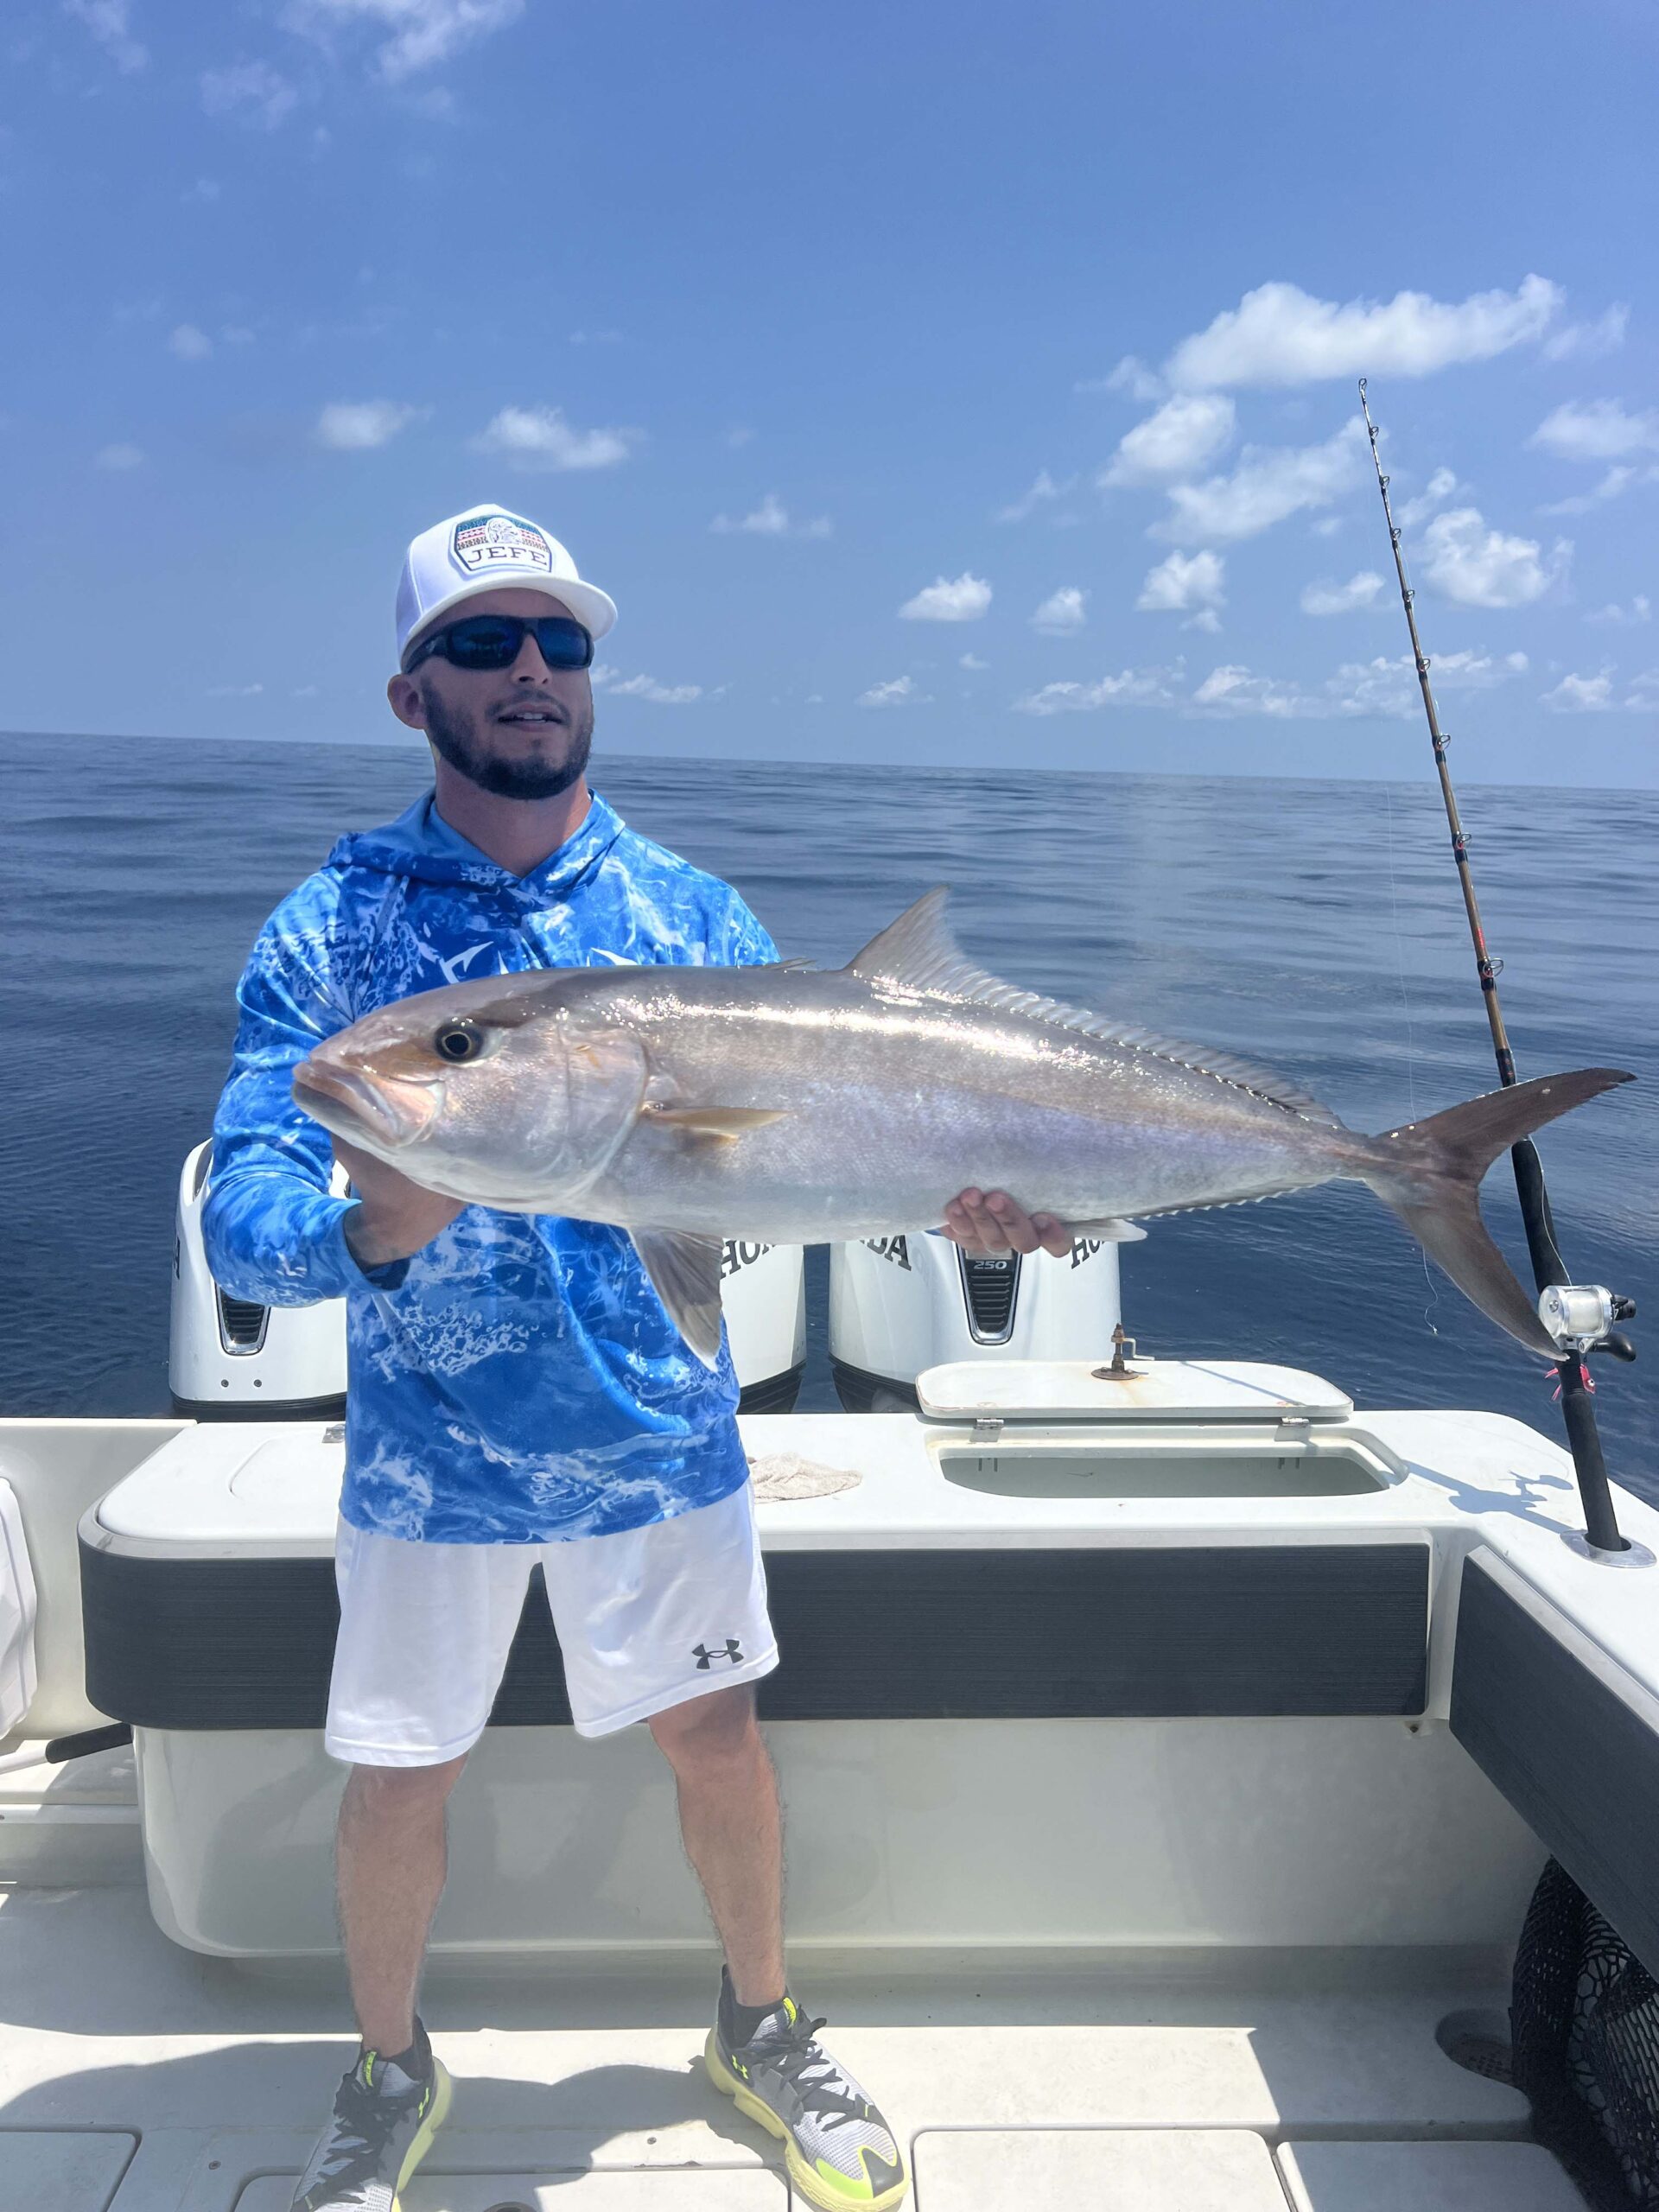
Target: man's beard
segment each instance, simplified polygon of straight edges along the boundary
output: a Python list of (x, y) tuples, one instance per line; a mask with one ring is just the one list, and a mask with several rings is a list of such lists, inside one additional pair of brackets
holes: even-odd
[(512, 799), (531, 801), (556, 798), (573, 786), (584, 773), (591, 751), (592, 716), (568, 724), (569, 743), (564, 759), (558, 762), (531, 757), (516, 760), (490, 754), (477, 740), (471, 724), (450, 718), (435, 696), (424, 694), (425, 733), (438, 754), (461, 776), (484, 791)]

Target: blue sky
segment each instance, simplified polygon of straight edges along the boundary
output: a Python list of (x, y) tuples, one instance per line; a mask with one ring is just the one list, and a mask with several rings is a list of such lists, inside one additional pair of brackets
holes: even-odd
[(1179, 0), (1161, 10), (1058, 4), (569, 5), (560, 0), (13, 0), (0, 174), (10, 270), (3, 421), (7, 728), (341, 741), (387, 736), (391, 601), (403, 543), (432, 520), (488, 499), (543, 520), (621, 606), (600, 676), (601, 742), (630, 753), (1263, 773), (1418, 776), (1427, 749), (1353, 380), (1367, 370), (1458, 772), (1466, 780), (1649, 785), (1659, 779), (1659, 398), (1651, 242), (1656, 23), (1643, 0), (1363, 8)]

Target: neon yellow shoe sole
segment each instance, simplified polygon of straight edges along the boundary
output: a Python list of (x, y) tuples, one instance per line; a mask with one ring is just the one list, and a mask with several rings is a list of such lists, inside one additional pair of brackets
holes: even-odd
[(705, 2069), (715, 2088), (734, 2100), (739, 2111), (785, 2144), (786, 2165), (791, 2186), (822, 2212), (888, 2212), (904, 2199), (910, 2185), (907, 2173), (880, 2196), (855, 2193), (854, 2186), (842, 2178), (828, 2179), (819, 2169), (807, 2162), (784, 2121), (747, 2088), (720, 2056), (716, 2031), (711, 2028), (704, 2047)]
[(433, 2094), (426, 2113), (406, 2154), (392, 2197), (391, 2212), (401, 2212), (400, 2194), (431, 2148), (437, 2132), (448, 2116), (453, 2099), (453, 2085), (445, 2068), (434, 2057)]

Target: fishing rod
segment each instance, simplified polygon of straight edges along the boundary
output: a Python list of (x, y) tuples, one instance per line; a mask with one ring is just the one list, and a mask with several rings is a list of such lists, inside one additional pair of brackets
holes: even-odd
[[(1633, 1361), (1636, 1350), (1613, 1324), (1635, 1317), (1635, 1301), (1600, 1287), (1574, 1285), (1560, 1252), (1541, 1162), (1529, 1136), (1511, 1147), (1511, 1158), (1543, 1325), (1559, 1347), (1558, 1392), (1584, 1514), (1585, 1535), (1567, 1540), (1601, 1564), (1652, 1565), (1653, 1554), (1621, 1535), (1614, 1512), (1595, 1412), (1587, 1357), (1593, 1351)], [(1501, 1084), (1510, 1088), (1518, 1080), (1496, 984), (1503, 964), (1489, 950), (1470, 868), (1468, 846), (1447, 763), (1448, 736), (1440, 727), (1402, 550), (1402, 533), (1394, 518), (1378, 448), (1379, 430), (1370, 415), (1365, 378), (1357, 385), (1409, 634)]]

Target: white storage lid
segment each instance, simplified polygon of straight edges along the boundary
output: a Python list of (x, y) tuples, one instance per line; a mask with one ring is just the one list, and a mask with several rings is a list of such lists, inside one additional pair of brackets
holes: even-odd
[(297, 1555), (332, 1552), (345, 1459), (343, 1424), (231, 1421), (192, 1423), (120, 1480), (98, 1502), (95, 1525), (112, 1537), (136, 1540), (140, 1548), (220, 1556), (271, 1548)]
[(1351, 1399), (1319, 1377), (1300, 1370), (1250, 1362), (1131, 1360), (1126, 1376), (1111, 1378), (1105, 1358), (1098, 1362), (988, 1361), (954, 1363), (927, 1369), (916, 1381), (923, 1417), (941, 1420), (995, 1416), (1005, 1422), (1061, 1419), (1094, 1421), (1118, 1420), (1262, 1421), (1340, 1421), (1353, 1412)]

